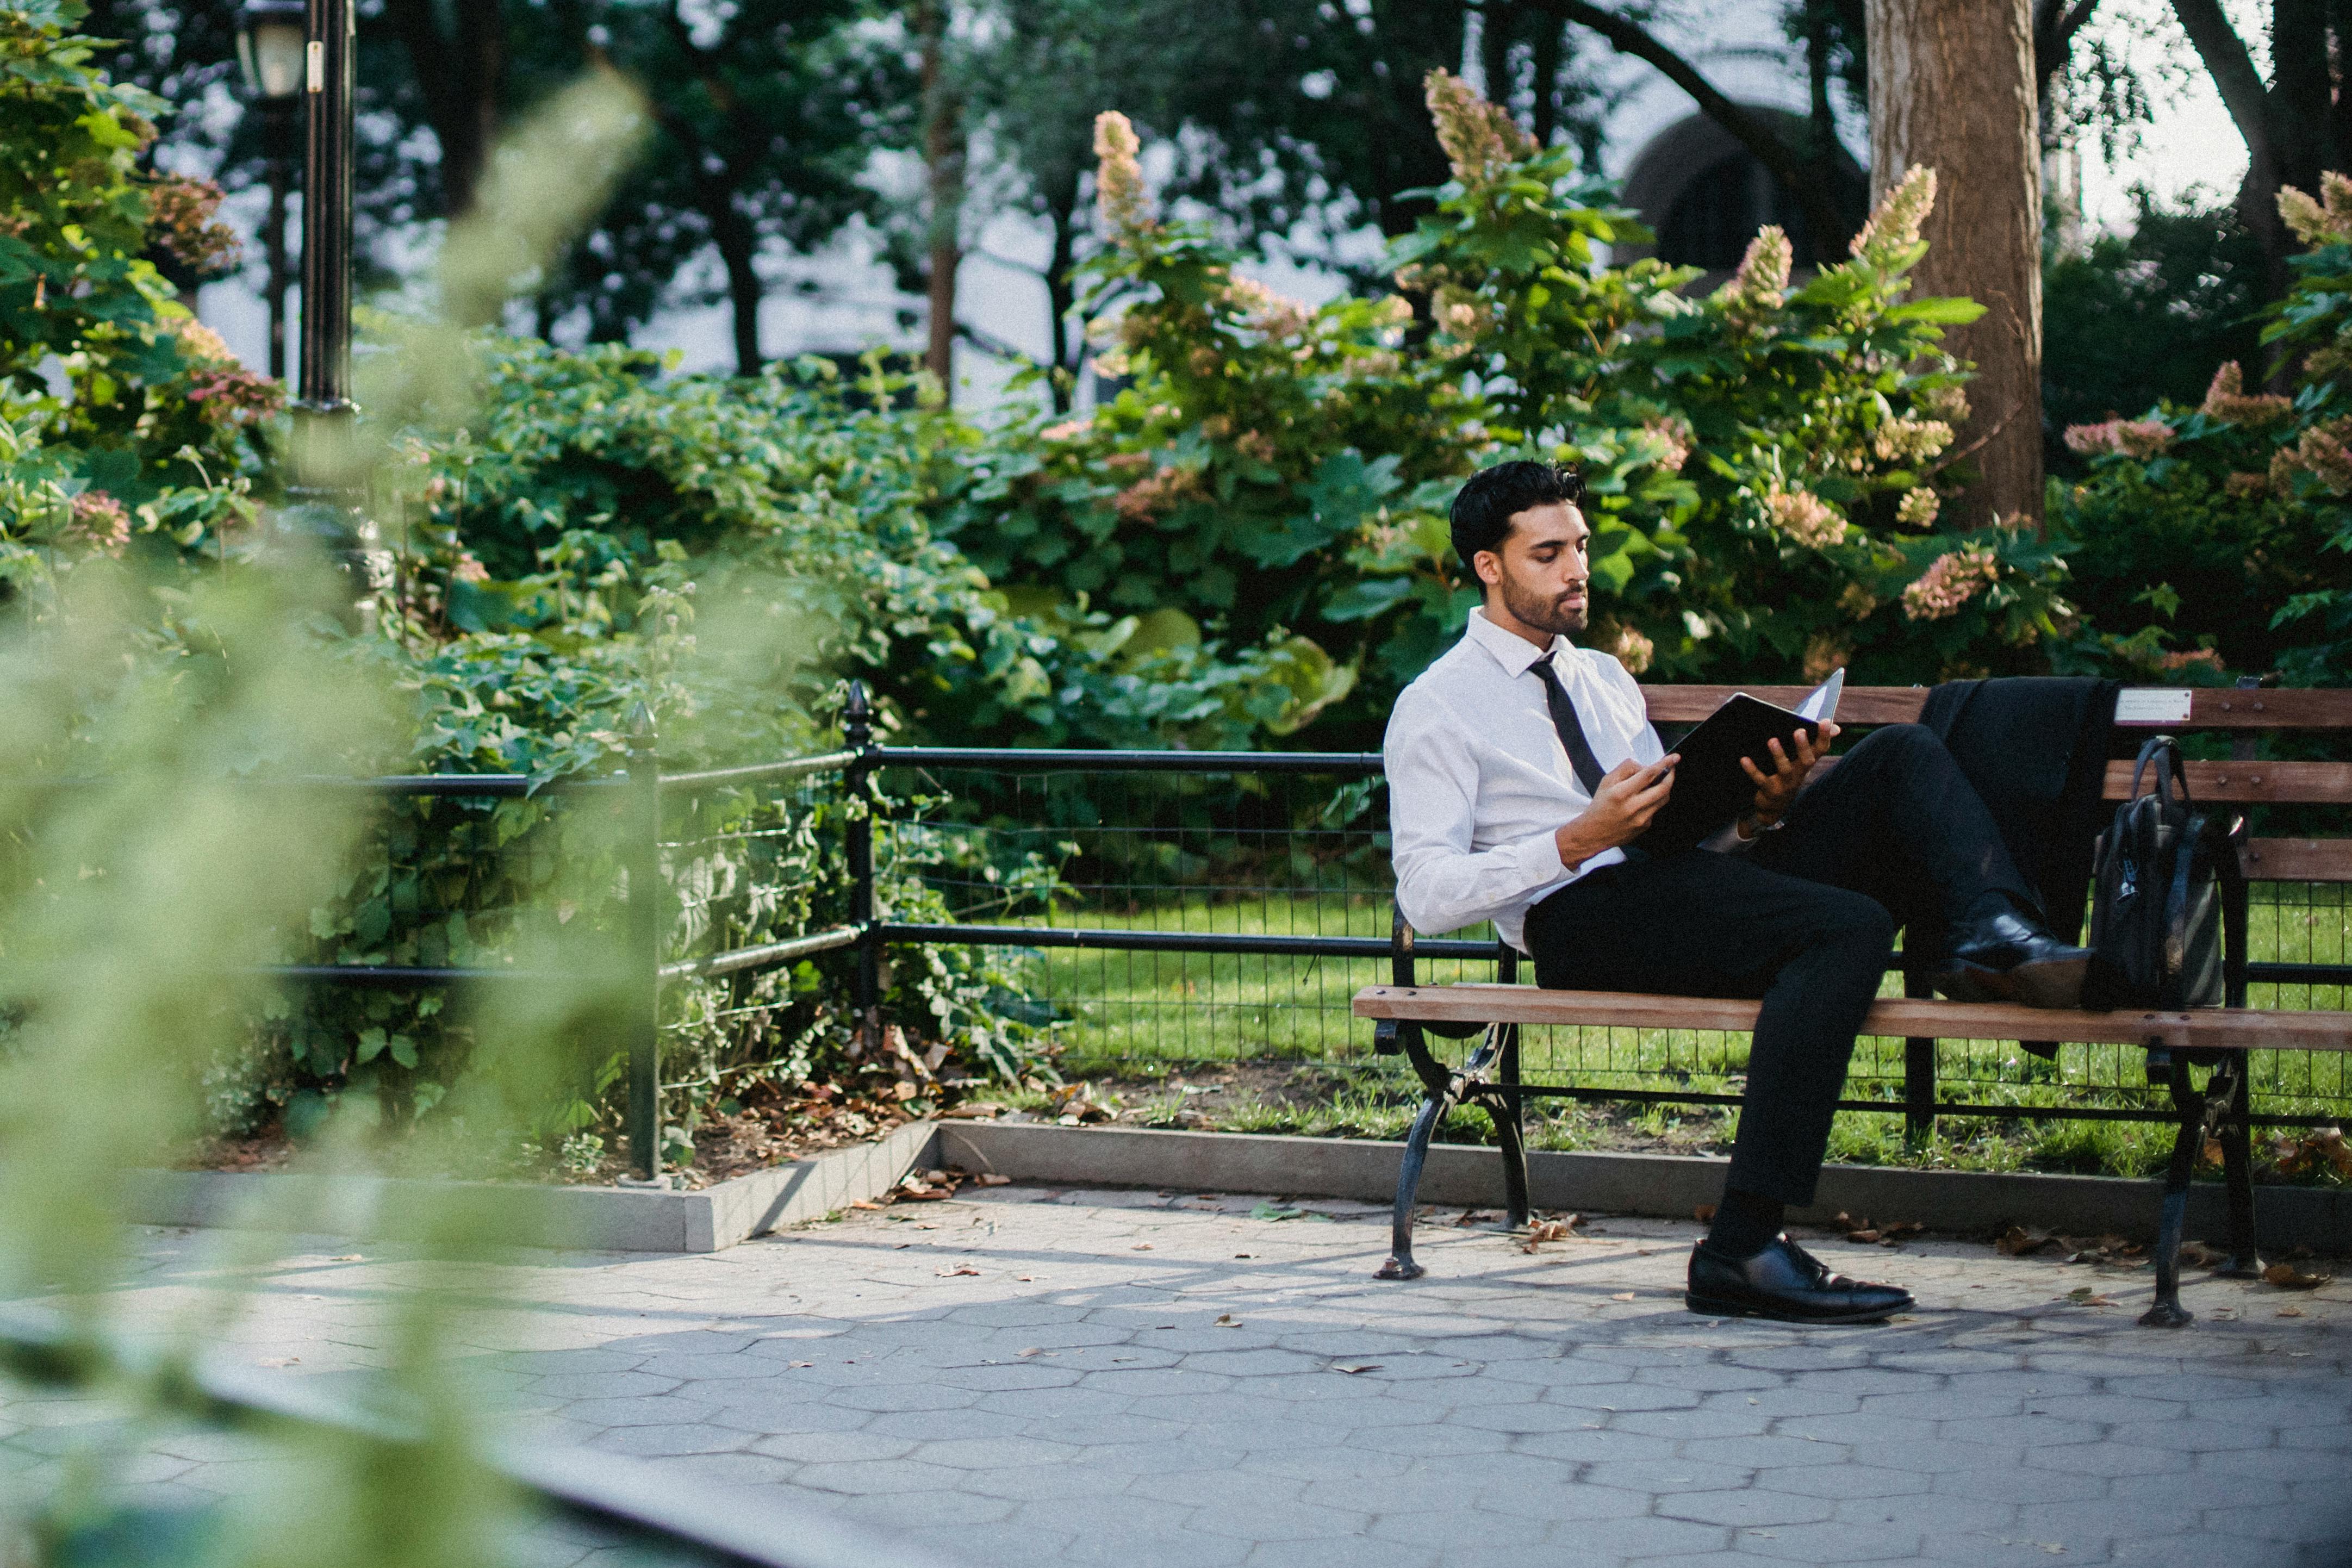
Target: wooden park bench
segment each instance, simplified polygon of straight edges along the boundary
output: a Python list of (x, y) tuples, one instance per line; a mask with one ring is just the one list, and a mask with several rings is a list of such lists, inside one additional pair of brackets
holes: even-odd
[[(2183, 1012), (2067, 1012), (1934, 1000), (1920, 975), (1906, 974), (1907, 996), (1875, 1002), (1863, 1033), (1906, 1040), (1904, 1100), (1841, 1100), (1841, 1109), (1903, 1112), (1914, 1135), (1926, 1133), (1937, 1114), (2008, 1114), (2012, 1109), (1938, 1105), (1934, 1077), (1939, 1037), (2144, 1046), (2148, 1081), (2168, 1087), (2179, 1129), (2163, 1186), (2156, 1255), (2156, 1300), (2142, 1323), (2176, 1326), (2191, 1321), (2179, 1302), (2179, 1259), (2192, 1169), (2210, 1139), (2221, 1144), (2228, 1197), (2230, 1275), (2257, 1274), (2247, 1050), (2352, 1051), (2352, 1013), (2248, 1008), (2248, 982), (2352, 984), (2352, 964), (2249, 963), (2248, 910), (2242, 889), (2225, 914), (2228, 1006)], [(1423, 1272), (1412, 1255), (1412, 1226), (1420, 1175), (1433, 1134), (1451, 1106), (1475, 1105), (1491, 1118), (1503, 1159), (1507, 1218), (1516, 1228), (1529, 1217), (1522, 1108), (1531, 1097), (1614, 1098), (1607, 1087), (1522, 1081), (1518, 1032), (1528, 1025), (1750, 1032), (1760, 1005), (1747, 1000), (1535, 989), (1517, 984), (1519, 954), (1496, 942), (1497, 984), (1416, 984), (1414, 934), (1398, 916), (1391, 944), (1391, 983), (1356, 993), (1353, 1014), (1376, 1021), (1376, 1049), (1405, 1055), (1427, 1090), (1403, 1153), (1393, 1221), (1393, 1251), (1379, 1277), (1407, 1280)], [(2202, 805), (2352, 805), (2352, 763), (2265, 760), (2258, 754), (2263, 736), (2282, 731), (2352, 735), (2352, 691), (2242, 688), (2126, 690), (2116, 723), (2126, 733), (2221, 731), (2231, 737), (2231, 759), (2188, 763), (2191, 796)], [(2239, 831), (2242, 863), (2248, 881), (2352, 883), (2352, 837), (2246, 837)], [(1838, 717), (1849, 729), (1918, 720), (1926, 688), (1847, 688)], [(1650, 718), (1662, 726), (1686, 726), (1709, 715), (1736, 689), (1720, 686), (1647, 687)], [(1428, 1037), (1482, 1037), (1455, 1068), (1432, 1051)], [(2129, 795), (2132, 763), (2116, 760), (2106, 770), (2108, 801)], [(1802, 688), (1747, 687), (1753, 695), (1793, 707)]]

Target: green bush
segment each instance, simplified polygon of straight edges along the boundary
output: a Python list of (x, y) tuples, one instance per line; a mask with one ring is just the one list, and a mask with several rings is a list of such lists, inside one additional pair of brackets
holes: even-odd
[(23, 613), (57, 570), (88, 560), (219, 552), (249, 541), (255, 512), (246, 493), (262, 466), (246, 433), (278, 404), (277, 384), (241, 369), (217, 337), (197, 322), (151, 259), (163, 250), (201, 272), (217, 268), (232, 237), (209, 218), (218, 190), (142, 171), (138, 162), (167, 105), (137, 89), (113, 85), (89, 65), (92, 44), (68, 31), (85, 7), (66, 3), (0, 8), (0, 600)]
[(1109, 606), (1172, 638), (1205, 626), (1245, 647), (1280, 637), (1323, 652), (1330, 671), (1296, 722), (1327, 710), (1318, 738), (1370, 741), (1398, 689), (1454, 636), (1477, 596), (1450, 555), (1443, 513), (1456, 483), (1476, 464), (1516, 453), (1573, 459), (1586, 469), (1604, 612), (1594, 636), (1637, 669), (1683, 679), (1814, 676), (1851, 660), (1867, 679), (1894, 681), (2039, 664), (2037, 646), (2064, 616), (2063, 560), (2014, 525), (1938, 531), (1966, 371), (1939, 350), (1942, 325), (1975, 318), (1973, 302), (1904, 298), (1932, 182), (1915, 179), (1872, 221), (1851, 260), (1791, 289), (1787, 237), (1766, 229), (1733, 282), (1702, 300), (1680, 292), (1696, 274), (1653, 262), (1601, 267), (1594, 247), (1639, 233), (1624, 212), (1590, 205), (1565, 149), (1535, 149), (1502, 112), (1441, 71), (1429, 95), (1456, 177), (1434, 194), (1438, 211), (1389, 253), (1399, 294), (1306, 308), (1237, 276), (1238, 256), (1202, 228), (1156, 219), (1144, 200), (1131, 131), (1114, 114), (1097, 127), (1105, 250), (1085, 268), (1105, 373), (1132, 383), (1090, 419), (1022, 426), (971, 459), (978, 479), (952, 497), (940, 526), (992, 578), (1065, 606)]
[(2280, 199), (2293, 229), (2313, 248), (2291, 260), (2297, 278), (2287, 298), (2272, 310), (2262, 335), (2293, 369), (2293, 394), (2249, 393), (2238, 362), (2221, 364), (2195, 407), (2164, 399), (2139, 419), (2113, 419), (2069, 427), (2065, 442), (2090, 468), (2081, 481), (2052, 483), (2051, 522), (2072, 563), (2087, 626), (2060, 655), (2065, 666), (2114, 668), (2132, 676), (2213, 680), (2276, 669), (2295, 685), (2342, 684), (2352, 672), (2352, 595), (2342, 587), (2352, 546), (2352, 181), (2328, 174), (2323, 205), (2291, 188)]

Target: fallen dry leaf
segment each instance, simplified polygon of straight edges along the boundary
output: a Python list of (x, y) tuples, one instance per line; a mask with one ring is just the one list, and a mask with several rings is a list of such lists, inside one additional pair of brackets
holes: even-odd
[(2052, 1245), (2054, 1238), (2048, 1234), (2030, 1231), (2021, 1226), (2012, 1225), (2001, 1233), (1995, 1240), (1995, 1248), (2004, 1256), (2016, 1257), (2030, 1256)]
[(2096, 1307), (2111, 1306), (2116, 1304), (2112, 1298), (2095, 1291), (2092, 1287), (2085, 1286), (2076, 1288), (2069, 1291), (2063, 1299), (2079, 1305)]
[(1023, 1358), (1034, 1357), (1044, 1353), (1042, 1347), (1027, 1347), (1017, 1352), (1016, 1355)]
[(2262, 1277), (2264, 1282), (2279, 1288), (2294, 1289), (2314, 1289), (2330, 1283), (2333, 1276), (2306, 1272), (2287, 1262), (2279, 1262), (2265, 1268)]
[(355, 1254), (339, 1255), (331, 1258), (331, 1261), (341, 1262), (358, 1262), (365, 1260), (363, 1255)]
[(795, 1361), (789, 1363), (791, 1367), (801, 1369), (813, 1368), (814, 1363), (806, 1361)]
[(1625, 1292), (1612, 1293), (1611, 1300), (1621, 1301), (1632, 1301), (1636, 1299), (1635, 1294), (1630, 1290)]
[(1359, 1374), (1381, 1368), (1381, 1363), (1334, 1363), (1331, 1370), (1349, 1374)]
[(1220, 1315), (1214, 1321), (1214, 1326), (1237, 1328), (1243, 1325), (1241, 1321), (1230, 1312)]
[(2283, 1318), (2299, 1318), (2305, 1316), (2304, 1310), (2299, 1307), (2292, 1305), (2287, 1305), (2277, 1310), (2274, 1315)]
[(1035, 1277), (1028, 1275), (1019, 1275), (1014, 1277), (1017, 1282), (1035, 1282)]
[(990, 1187), (1010, 1184), (1013, 1180), (1012, 1176), (995, 1173), (982, 1173), (973, 1178), (980, 1186)]
[(2189, 1240), (2182, 1243), (2179, 1249), (2179, 1257), (2184, 1263), (2193, 1267), (2211, 1267), (2227, 1260), (2228, 1254), (2201, 1241)]
[(1145, 1242), (1141, 1243), (1132, 1244), (1130, 1250), (1153, 1250), (1153, 1244)]
[(2288, 1174), (2305, 1173), (2327, 1165), (2341, 1174), (2352, 1175), (2352, 1141), (2347, 1141), (2340, 1128), (2324, 1127), (2313, 1130), (2299, 1140), (2290, 1135), (2282, 1135), (2273, 1142), (2273, 1153), (2281, 1173)]
[(940, 1277), (947, 1278), (961, 1276), (978, 1276), (982, 1271), (968, 1265), (958, 1265), (952, 1268), (943, 1268), (934, 1271)]

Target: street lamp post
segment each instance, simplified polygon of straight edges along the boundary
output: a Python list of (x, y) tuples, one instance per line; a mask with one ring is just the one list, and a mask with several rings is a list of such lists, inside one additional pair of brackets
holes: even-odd
[(307, 104), (304, 184), (300, 355), (289, 504), (280, 516), (280, 527), (310, 534), (340, 563), (360, 615), (366, 616), (371, 594), (390, 573), (363, 510), (363, 474), (355, 427), (357, 409), (351, 395), (355, 0), (305, 0), (302, 93)]
[(303, 97), (305, 75), (305, 0), (244, 0), (238, 15), (238, 52), (247, 87), (261, 113), (260, 131), (269, 204), (262, 232), (268, 265), (267, 302), (269, 327), (268, 374), (282, 382), (287, 374), (286, 331), (287, 297), (289, 282), (286, 240), (286, 206), (294, 174), (295, 116)]

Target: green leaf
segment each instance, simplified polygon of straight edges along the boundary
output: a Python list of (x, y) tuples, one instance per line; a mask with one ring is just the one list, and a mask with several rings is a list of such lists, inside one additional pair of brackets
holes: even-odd
[(1987, 306), (1966, 297), (1925, 297), (1906, 301), (1885, 312), (1885, 320), (1894, 322), (1916, 322), (1946, 325), (1965, 325), (1979, 320), (1986, 312)]

